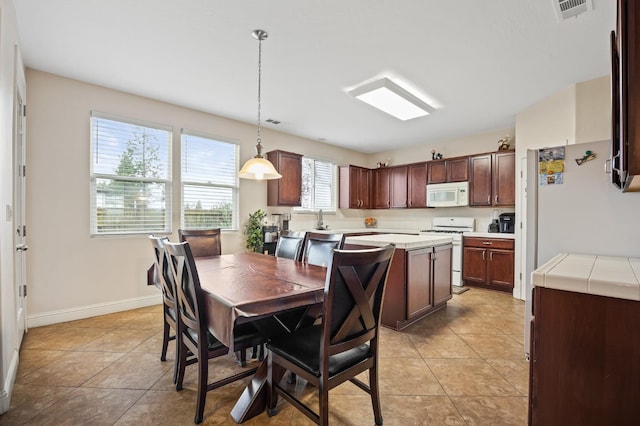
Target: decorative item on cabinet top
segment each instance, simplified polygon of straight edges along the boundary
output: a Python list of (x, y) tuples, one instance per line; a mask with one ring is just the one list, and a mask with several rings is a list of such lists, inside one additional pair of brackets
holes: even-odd
[(510, 144), (511, 138), (509, 134), (506, 135), (506, 136), (502, 138), (498, 141), (499, 147), (498, 149), (501, 150), (509, 150), (510, 148)]

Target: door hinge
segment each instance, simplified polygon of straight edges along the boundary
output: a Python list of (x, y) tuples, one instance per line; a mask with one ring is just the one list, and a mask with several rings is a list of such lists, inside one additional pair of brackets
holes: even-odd
[(520, 271), (519, 276), (519, 280), (522, 281), (522, 274)]
[(20, 285), (19, 296), (22, 297), (26, 297), (27, 295), (27, 287), (26, 285), (22, 285), (21, 287)]
[(27, 234), (26, 225), (23, 225), (22, 230), (22, 237), (26, 237)]
[(23, 115), (25, 118), (27, 114), (26, 111), (26, 105), (27, 104), (23, 105)]

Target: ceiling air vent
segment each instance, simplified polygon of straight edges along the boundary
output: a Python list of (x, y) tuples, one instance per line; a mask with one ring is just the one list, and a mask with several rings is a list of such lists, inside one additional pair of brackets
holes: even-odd
[(575, 17), (582, 13), (589, 11), (593, 9), (592, 0), (552, 0), (555, 12), (559, 22), (570, 18)]

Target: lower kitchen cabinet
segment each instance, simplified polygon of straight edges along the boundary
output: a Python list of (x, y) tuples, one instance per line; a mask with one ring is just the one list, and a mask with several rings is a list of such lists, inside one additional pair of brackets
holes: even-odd
[(640, 416), (640, 365), (638, 361), (640, 352), (640, 301), (573, 292), (536, 286), (533, 297), (533, 319), (531, 323), (531, 349), (529, 403), (529, 425), (636, 425)]
[(462, 276), (464, 284), (509, 292), (513, 292), (514, 282), (514, 240), (501, 238), (489, 238), (463, 237), (463, 259)]
[(447, 301), (452, 298), (451, 275), (452, 245), (447, 245), (408, 250), (396, 249), (391, 265), (384, 298), (382, 313), (382, 324), (396, 330), (401, 330), (427, 315), (445, 306)]

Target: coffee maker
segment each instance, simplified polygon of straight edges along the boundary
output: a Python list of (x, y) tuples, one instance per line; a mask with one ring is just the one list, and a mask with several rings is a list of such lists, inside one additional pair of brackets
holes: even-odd
[(499, 215), (499, 233), (515, 233), (515, 213), (504, 213)]

